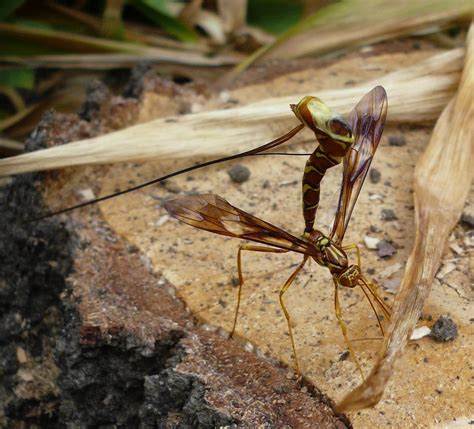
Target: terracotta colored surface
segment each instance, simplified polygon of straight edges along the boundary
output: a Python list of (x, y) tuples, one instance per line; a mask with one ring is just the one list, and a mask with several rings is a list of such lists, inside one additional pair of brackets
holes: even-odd
[[(141, 348), (142, 354), (151, 356), (157, 352), (157, 359), (168, 359), (167, 367), (178, 377), (189, 377), (204, 386), (205, 394), (202, 406), (209, 407), (231, 417), (246, 427), (257, 427), (261, 425), (298, 427), (345, 428), (347, 423), (345, 417), (334, 412), (328, 399), (317, 391), (299, 386), (280, 369), (276, 368), (243, 349), (237, 342), (224, 339), (219, 333), (196, 329), (192, 316), (173, 294), (174, 289), (150, 273), (146, 262), (134, 248), (116, 237), (100, 222), (93, 221), (82, 225), (79, 229), (81, 240), (88, 244), (76, 256), (75, 272), (71, 277), (73, 297), (69, 302), (76, 302), (81, 321), (80, 340), (82, 345), (90, 347), (106, 344), (113, 346), (124, 342), (131, 348)], [(164, 349), (164, 357), (160, 356), (160, 349)]]

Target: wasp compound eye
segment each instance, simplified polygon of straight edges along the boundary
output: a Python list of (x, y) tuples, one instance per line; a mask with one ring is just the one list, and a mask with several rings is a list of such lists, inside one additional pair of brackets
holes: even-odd
[(327, 125), (330, 130), (335, 134), (346, 137), (351, 137), (352, 135), (351, 127), (350, 126), (344, 119), (340, 118), (334, 118), (329, 120)]

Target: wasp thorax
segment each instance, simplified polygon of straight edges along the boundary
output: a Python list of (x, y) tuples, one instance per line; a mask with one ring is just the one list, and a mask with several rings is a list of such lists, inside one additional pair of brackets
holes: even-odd
[(314, 230), (307, 236), (308, 240), (312, 242), (321, 254), (321, 258), (325, 265), (329, 268), (331, 272), (338, 273), (346, 269), (348, 265), (348, 261), (347, 256), (344, 251), (336, 246), (330, 238), (326, 236), (318, 230)]

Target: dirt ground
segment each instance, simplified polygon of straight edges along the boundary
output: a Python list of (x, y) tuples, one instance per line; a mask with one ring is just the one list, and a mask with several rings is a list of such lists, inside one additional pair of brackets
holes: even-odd
[[(163, 207), (164, 200), (182, 192), (208, 192), (221, 195), (234, 205), (299, 236), (303, 229), (300, 183), (305, 157), (258, 157), (239, 161), (251, 171), (249, 180), (241, 184), (232, 183), (228, 174), (229, 164), (214, 167), (170, 180), (165, 184), (103, 203), (100, 208), (111, 228), (131, 242), (151, 262), (151, 266), (176, 288), (190, 310), (206, 324), (230, 330), (236, 301), (236, 252), (240, 242), (194, 229), (170, 219)], [(381, 401), (375, 408), (349, 414), (356, 428), (387, 427), (467, 427), (473, 408), (469, 387), (472, 371), (469, 351), (473, 348), (472, 299), (472, 223), (459, 223), (447, 243), (443, 262), (418, 326), (431, 326), (440, 315), (449, 315), (457, 324), (459, 335), (455, 341), (439, 343), (427, 338), (410, 342), (394, 373)], [(380, 180), (366, 180), (344, 242), (359, 244), (362, 249), (362, 267), (367, 276), (380, 285), (382, 294), (389, 302), (393, 301), (414, 237), (412, 185), (414, 164), (429, 141), (432, 125), (414, 127), (387, 127), (372, 166), (380, 175)], [(291, 314), (302, 373), (337, 402), (361, 381), (354, 364), (345, 354), (346, 347), (334, 314), (332, 282), (328, 271), (312, 263), (297, 279), (285, 298)], [(238, 336), (246, 345), (269, 358), (281, 361), (292, 367), (291, 349), (285, 321), (278, 303), (278, 291), (301, 256), (295, 255), (247, 254), (243, 255), (245, 284), (237, 329)], [(376, 55), (372, 57), (352, 56), (318, 69), (305, 69), (231, 91), (229, 97), (237, 103), (256, 101), (266, 97), (305, 92), (317, 96), (319, 89), (353, 85), (416, 62), (434, 53), (434, 49)], [(380, 336), (374, 316), (360, 291), (348, 290), (342, 293), (343, 316), (365, 373), (369, 372), (380, 344)], [(141, 165), (114, 166), (103, 180), (102, 195), (189, 164), (152, 162)], [(322, 187), (322, 206), (317, 216), (316, 226), (326, 231), (331, 219), (331, 203), (336, 201), (341, 171), (336, 168), (325, 177)], [(393, 246), (396, 254), (382, 259), (364, 244), (367, 237), (388, 240)], [(312, 151), (315, 146), (311, 133), (304, 130), (304, 141), (291, 147), (292, 151)], [(153, 98), (142, 102), (141, 120), (147, 120), (147, 105), (153, 104)], [(473, 213), (472, 190), (465, 214)], [(275, 136), (283, 130), (275, 123)], [(398, 145), (401, 136), (406, 144)]]

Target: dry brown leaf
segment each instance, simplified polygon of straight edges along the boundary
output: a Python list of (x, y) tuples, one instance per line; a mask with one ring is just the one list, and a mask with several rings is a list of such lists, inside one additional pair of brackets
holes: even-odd
[(308, 54), (317, 55), (338, 53), (352, 48), (416, 33), (438, 31), (453, 22), (470, 22), (474, 11), (472, 3), (468, 0), (419, 0), (415, 2), (406, 0), (396, 2), (385, 0), (373, 0), (369, 2), (362, 0), (353, 0), (344, 2), (334, 2), (308, 18), (301, 21), (282, 35), (273, 43), (262, 47), (250, 55), (216, 83), (217, 88), (226, 88), (238, 75), (252, 64), (263, 59), (287, 59), (301, 57)]
[(190, 27), (194, 26), (197, 20), (197, 17), (201, 10), (202, 6), (202, 0), (192, 0), (184, 6), (178, 15), (178, 19), (182, 22), (186, 24)]
[[(394, 38), (416, 32), (428, 28), (432, 29), (440, 28), (450, 22), (458, 20), (468, 20), (473, 8), (469, 1), (461, 0), (457, 1), (455, 5), (445, 1), (420, 0), (413, 2), (405, 0), (401, 2), (382, 1), (374, 2), (360, 2), (358, 6), (353, 5), (352, 9), (346, 7), (345, 12), (341, 12), (340, 20), (331, 21), (327, 24), (322, 20), (307, 31), (302, 32), (280, 43), (276, 42), (275, 47), (265, 53), (264, 58), (295, 58), (310, 54), (319, 54)], [(376, 8), (378, 13), (369, 13)]]
[(223, 24), (224, 31), (228, 34), (232, 34), (238, 31), (244, 27), (246, 23), (247, 0), (234, 0), (230, 2), (226, 0), (218, 0), (217, 4), (218, 12), (222, 20)]
[(467, 38), (467, 49), (464, 69), (456, 96), (448, 104), (441, 115), (434, 129), (429, 145), (417, 163), (415, 171), (415, 219), (416, 233), (414, 246), (408, 260), (404, 277), (394, 305), (392, 319), (377, 362), (368, 378), (364, 382), (345, 397), (339, 405), (340, 410), (356, 410), (376, 405), (381, 398), (395, 363), (400, 356), (415, 327), (439, 266), (444, 248), (452, 229), (460, 218), (471, 183), (474, 170), (473, 123), (472, 95), (474, 91), (474, 26), (471, 25)]

